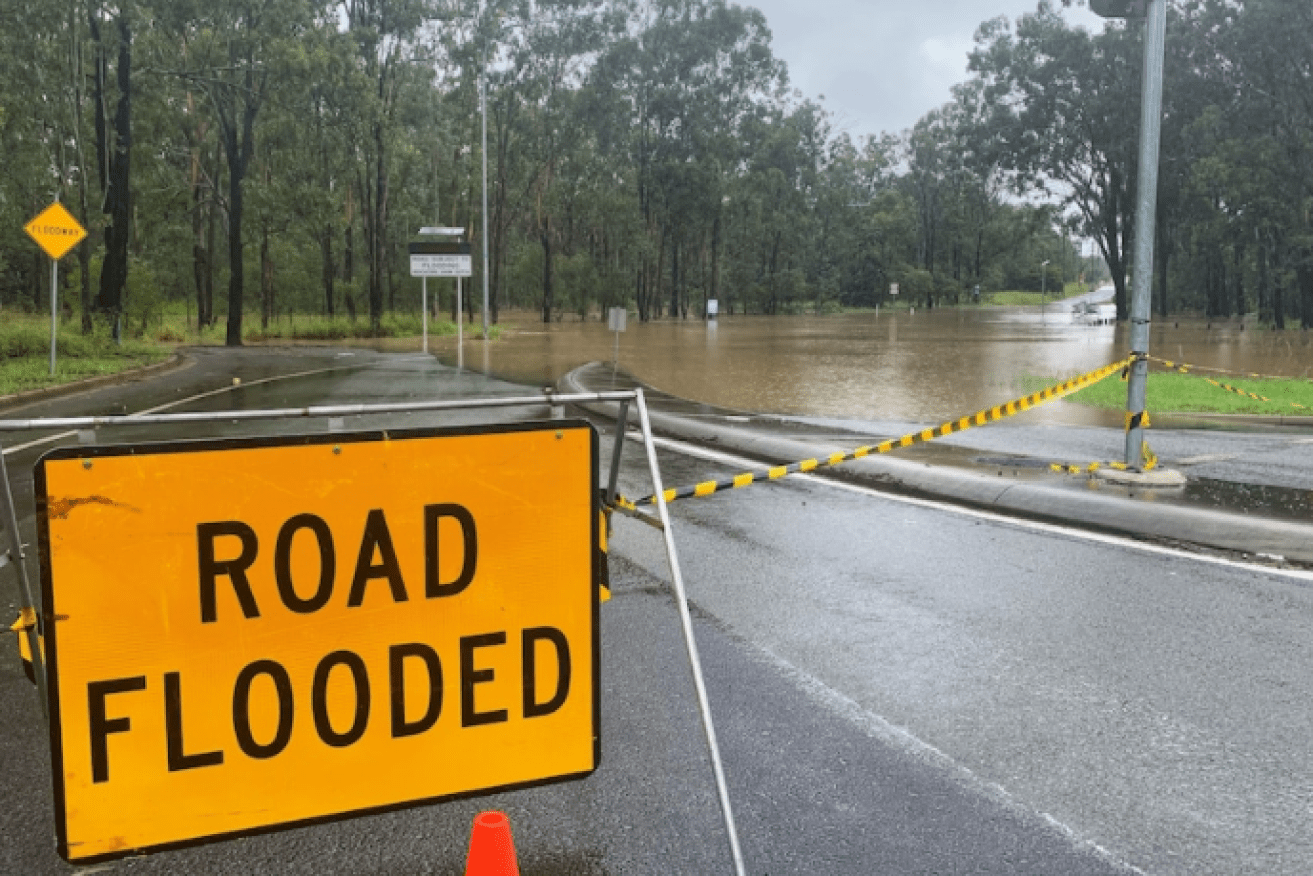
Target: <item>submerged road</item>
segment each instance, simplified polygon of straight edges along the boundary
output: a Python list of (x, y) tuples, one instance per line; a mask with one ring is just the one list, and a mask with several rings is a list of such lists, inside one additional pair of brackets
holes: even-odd
[[(1308, 576), (1201, 558), (801, 477), (672, 506), (674, 526), (748, 872), (874, 874), (1300, 874), (1313, 872), (1313, 833), (1309, 831), (1313, 761), (1307, 742), (1313, 669)], [(509, 812), (524, 874), (732, 873), (658, 534), (644, 525), (618, 517), (611, 547), (614, 598), (602, 608), (603, 754), (599, 772), (584, 781), (325, 824), (101, 865), (105, 873), (461, 873), (471, 817), (485, 807)], [(421, 359), (323, 351), (276, 356), (264, 351), (201, 351), (194, 366), (137, 384), (0, 412), (0, 417), (135, 411), (245, 381), (184, 409), (352, 403), (455, 394), (525, 393)], [(49, 756), (36, 695), (18, 670), (12, 636), (0, 643), (0, 755), (8, 804), (0, 814), (0, 872), (76, 873), (54, 855)], [(663, 444), (660, 467), (667, 486), (734, 474), (740, 460)], [(650, 492), (640, 446), (630, 440), (624, 450), (621, 491), (634, 496)], [(33, 447), (7, 456), (30, 529)], [(429, 415), (348, 420), (347, 429), (432, 425), (452, 418)], [(141, 426), (97, 436), (103, 442), (175, 439), (177, 430)], [(223, 433), (324, 430), (299, 420), (277, 426), (223, 425)], [(0, 571), (0, 608), (17, 611), (12, 575)], [(282, 371), (319, 373), (251, 386)], [(601, 441), (604, 465), (612, 442), (608, 427)], [(4, 435), (6, 448), (34, 437)]]

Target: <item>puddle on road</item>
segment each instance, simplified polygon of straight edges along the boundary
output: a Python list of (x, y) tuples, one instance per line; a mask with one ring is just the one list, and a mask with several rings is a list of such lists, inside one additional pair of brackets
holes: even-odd
[(1274, 486), (1227, 482), (1191, 476), (1186, 486), (1178, 494), (1181, 502), (1198, 506), (1221, 509), (1233, 513), (1292, 520), (1306, 523), (1313, 522), (1313, 491)]

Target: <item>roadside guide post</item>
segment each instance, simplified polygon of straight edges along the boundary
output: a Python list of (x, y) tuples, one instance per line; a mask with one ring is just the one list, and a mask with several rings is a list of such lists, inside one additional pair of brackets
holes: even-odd
[(1046, 308), (1047, 300), (1046, 287), (1047, 267), (1051, 261), (1047, 259), (1041, 263), (1041, 297), (1042, 321), (1046, 321)]
[(627, 311), (624, 307), (611, 307), (608, 312), (608, 327), (614, 334), (613, 361), (613, 371), (618, 365), (618, 350), (620, 333), (626, 331)]
[(56, 352), (58, 317), (57, 293), (58, 289), (58, 261), (69, 251), (87, 236), (87, 232), (69, 211), (56, 201), (35, 217), (25, 226), (25, 230), (51, 259), (51, 287), (50, 300), (51, 308), (50, 375), (54, 377), (56, 370)]
[[(423, 352), (428, 353), (428, 322), (427, 277), (456, 277), (457, 286), (458, 367), (463, 367), (463, 322), (461, 316), (461, 278), (472, 276), (472, 261), (469, 242), (457, 241), (429, 241), (409, 244), (411, 277), (422, 277), (422, 315)], [(417, 236), (461, 238), (465, 229), (452, 227), (422, 227)]]
[(1166, 18), (1166, 0), (1093, 0), (1090, 9), (1105, 17), (1129, 18), (1145, 15), (1145, 27), (1140, 142), (1139, 146), (1136, 221), (1133, 260), (1132, 297), (1130, 304), (1130, 336), (1132, 360), (1128, 384), (1125, 464), (1136, 471), (1143, 470), (1143, 424), (1146, 400), (1147, 359), (1151, 310), (1151, 290), (1160, 145)]

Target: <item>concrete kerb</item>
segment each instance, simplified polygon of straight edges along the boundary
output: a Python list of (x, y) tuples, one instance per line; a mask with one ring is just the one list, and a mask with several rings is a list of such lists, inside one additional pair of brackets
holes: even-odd
[[(817, 469), (813, 474), (902, 495), (942, 500), (1016, 517), (1135, 538), (1141, 540), (1247, 557), (1260, 562), (1313, 565), (1313, 527), (1287, 521), (1247, 517), (1208, 509), (1155, 503), (1150, 489), (1144, 497), (1112, 495), (1035, 482), (1006, 480), (973, 471), (880, 455)], [(769, 464), (779, 464), (853, 449), (831, 442), (806, 442), (770, 434), (760, 424), (750, 427), (720, 419), (715, 424), (650, 408), (651, 427), (659, 434), (732, 452)], [(562, 392), (588, 392), (587, 371), (592, 366), (584, 365), (564, 376), (559, 383)], [(612, 406), (588, 406), (590, 412), (614, 419), (616, 412)]]

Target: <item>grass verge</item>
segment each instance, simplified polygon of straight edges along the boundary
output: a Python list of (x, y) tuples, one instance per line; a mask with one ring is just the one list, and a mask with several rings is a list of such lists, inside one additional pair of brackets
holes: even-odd
[[(1146, 386), (1146, 408), (1151, 416), (1155, 413), (1202, 413), (1275, 416), (1313, 416), (1313, 381), (1296, 378), (1275, 378), (1255, 379), (1196, 373), (1150, 372)], [(1115, 377), (1109, 377), (1099, 383), (1068, 396), (1066, 400), (1096, 408), (1125, 409), (1127, 399), (1127, 384)], [(1059, 382), (1051, 378), (1026, 378), (1026, 392), (1035, 392)], [(1256, 400), (1214, 385), (1208, 379), (1271, 399), (1267, 401)]]
[(0, 396), (114, 374), (163, 361), (173, 353), (170, 345), (144, 340), (125, 340), (120, 347), (104, 329), (86, 337), (76, 328), (63, 329), (57, 334), (55, 375), (50, 374), (50, 341), (48, 324), (37, 319), (6, 314), (4, 323), (0, 325)]
[[(155, 315), (144, 324), (133, 322), (125, 327), (125, 337), (121, 346), (111, 338), (108, 326), (98, 323), (92, 335), (83, 335), (76, 320), (66, 320), (59, 330), (56, 345), (56, 372), (51, 376), (49, 365), (49, 317), (5, 311), (0, 319), (0, 396), (115, 374), (163, 361), (181, 344), (218, 345), (225, 343), (226, 327), (222, 321), (198, 331), (179, 307), (175, 311)], [(424, 329), (420, 314), (385, 314), (377, 331), (372, 330), (368, 319), (332, 318), (314, 315), (285, 315), (262, 327), (259, 318), (248, 314), (243, 323), (243, 339), (245, 343), (338, 341), (420, 337)], [(431, 337), (455, 336), (456, 324), (445, 320), (429, 320), (428, 331)], [(493, 325), (489, 333), (494, 340), (501, 336), (502, 327)]]

